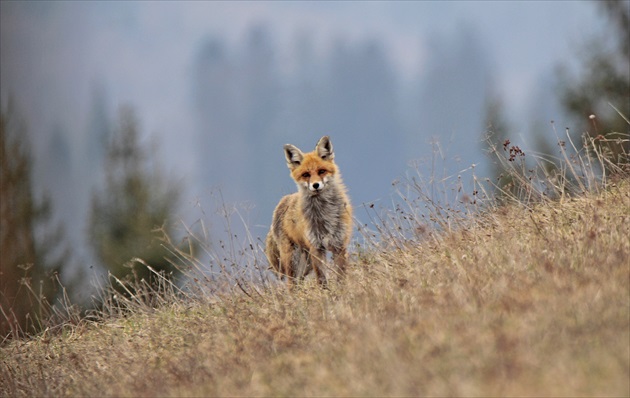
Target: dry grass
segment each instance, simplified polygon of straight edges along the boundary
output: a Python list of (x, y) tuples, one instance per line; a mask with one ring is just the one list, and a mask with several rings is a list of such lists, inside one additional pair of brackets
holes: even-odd
[[(220, 243), (222, 253), (200, 244), (207, 260), (179, 251), (174, 253), (188, 269), (192, 284), (183, 290), (164, 279), (161, 295), (132, 295), (132, 299), (105, 295), (100, 316), (66, 324), (29, 339), (15, 339), (0, 349), (0, 395), (5, 396), (305, 396), (438, 396), (630, 396), (630, 179), (626, 175), (615, 183), (595, 184), (593, 177), (574, 170), (578, 195), (570, 194), (564, 183), (556, 186), (554, 200), (547, 199), (537, 187), (545, 186), (524, 174), (513, 173), (522, 191), (499, 206), (478, 192), (460, 198), (464, 205), (458, 209), (446, 208), (419, 195), (430, 211), (423, 216), (413, 201), (406, 200), (390, 213), (373, 213), (376, 231), (361, 230), (363, 241), (357, 248), (344, 284), (331, 283), (329, 290), (322, 290), (311, 280), (289, 293), (283, 285), (269, 282), (261, 269), (260, 248), (249, 234), (242, 249), (232, 242)], [(208, 261), (220, 271), (217, 279), (202, 269)], [(484, 211), (466, 211), (473, 202)], [(585, 171), (584, 162), (572, 165)]]
[(26, 341), (15, 341), (1, 349), (0, 390), (4, 396), (85, 396), (316, 395), (463, 395), (628, 396), (630, 392), (630, 263), (630, 186), (625, 181), (601, 193), (563, 202), (542, 203), (533, 208), (516, 205), (503, 207), (456, 231), (435, 234), (419, 243), (407, 244), (406, 249), (374, 249), (357, 257), (344, 285), (333, 285), (328, 292), (309, 283), (291, 295), (280, 285), (251, 295), (231, 293), (200, 301), (175, 300), (155, 310), (145, 310), (71, 328), (59, 335), (45, 335)]

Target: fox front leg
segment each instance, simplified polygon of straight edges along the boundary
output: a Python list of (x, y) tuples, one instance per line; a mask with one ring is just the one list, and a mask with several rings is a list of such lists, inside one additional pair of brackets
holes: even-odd
[(323, 286), (327, 286), (327, 280), (324, 271), (325, 267), (326, 255), (326, 250), (319, 250), (314, 253), (312, 251), (310, 255), (312, 263), (312, 267), (314, 271), (319, 284)]
[(280, 272), (286, 276), (288, 285), (291, 286), (295, 283), (295, 271), (293, 261), (294, 253), (294, 249), (292, 244), (287, 240), (282, 240), (279, 245), (279, 252)]
[(346, 272), (348, 257), (346, 248), (341, 248), (333, 251), (333, 261), (340, 279), (344, 277)]

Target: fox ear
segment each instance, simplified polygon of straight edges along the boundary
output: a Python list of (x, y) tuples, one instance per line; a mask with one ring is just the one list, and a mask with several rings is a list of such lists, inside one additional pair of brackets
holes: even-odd
[(284, 147), (285, 155), (287, 162), (288, 166), (291, 170), (300, 165), (303, 159), (303, 153), (296, 147), (290, 144), (286, 144)]
[(316, 150), (321, 159), (333, 161), (334, 157), (333, 147), (331, 142), (329, 136), (323, 136), (318, 142), (316, 146)]

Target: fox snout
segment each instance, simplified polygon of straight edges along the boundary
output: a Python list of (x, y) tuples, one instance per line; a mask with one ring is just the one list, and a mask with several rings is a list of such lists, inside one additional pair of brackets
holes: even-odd
[(315, 182), (309, 183), (309, 190), (312, 192), (318, 192), (324, 189), (325, 185), (324, 181), (319, 181)]

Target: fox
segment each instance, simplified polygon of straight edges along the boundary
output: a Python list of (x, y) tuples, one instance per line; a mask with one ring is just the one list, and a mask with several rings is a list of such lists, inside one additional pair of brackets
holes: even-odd
[(305, 153), (293, 145), (287, 144), (283, 147), (286, 160), (291, 176), (297, 185), (297, 192), (282, 197), (273, 213), (271, 226), (265, 241), (265, 253), (270, 264), (270, 269), (274, 270), (280, 279), (286, 278), (289, 288), (313, 270), (320, 285), (327, 286), (327, 279), (324, 271), (327, 253), (331, 252), (334, 265), (341, 279), (345, 274), (348, 261), (348, 248), (352, 233), (352, 207), (338, 168), (334, 161), (334, 153), (332, 143), (329, 136), (323, 136), (317, 143), (314, 151)]

